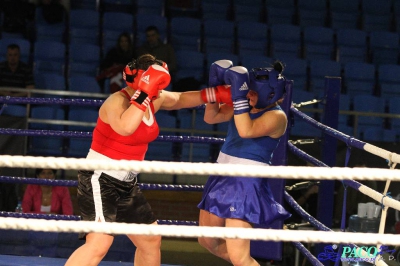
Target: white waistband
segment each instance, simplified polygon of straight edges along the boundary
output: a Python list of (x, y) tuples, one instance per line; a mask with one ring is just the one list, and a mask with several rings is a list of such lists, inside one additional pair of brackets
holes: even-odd
[[(95, 170), (94, 172), (99, 175), (102, 173), (104, 173), (112, 177), (122, 181), (129, 182), (135, 179), (139, 172), (132, 171), (116, 170)], [(112, 160), (112, 159), (91, 149), (90, 149), (88, 154), (86, 158), (91, 159)]]
[(217, 162), (223, 164), (236, 164), (255, 165), (262, 165), (269, 166), (269, 164), (251, 160), (228, 155), (222, 152), (220, 152), (218, 158), (217, 157)]

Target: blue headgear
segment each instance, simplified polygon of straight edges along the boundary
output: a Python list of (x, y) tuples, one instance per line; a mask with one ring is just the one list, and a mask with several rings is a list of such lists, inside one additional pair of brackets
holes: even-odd
[(285, 96), (286, 90), (286, 79), (276, 70), (272, 68), (252, 68), (250, 75), (250, 90), (257, 92), (258, 96), (258, 101), (254, 108), (264, 108), (274, 103), (280, 99)]

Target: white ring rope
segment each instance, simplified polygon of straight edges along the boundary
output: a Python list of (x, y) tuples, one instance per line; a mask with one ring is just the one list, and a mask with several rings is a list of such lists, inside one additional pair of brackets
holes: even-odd
[(233, 176), (256, 177), (279, 178), (287, 179), (338, 180), (350, 179), (353, 180), (383, 180), (400, 181), (400, 171), (396, 169), (363, 168), (321, 167), (293, 166), (268, 166), (252, 165), (250, 172), (248, 165), (233, 164), (201, 163), (177, 162), (153, 161), (104, 160), (96, 159), (83, 159), (59, 157), (44, 157), (22, 156), (0, 155), (0, 167), (23, 168), (48, 168), (72, 170), (80, 169), (85, 170), (118, 170), (135, 171), (145, 173), (183, 174), (202, 175), (218, 175)]
[(196, 227), (195, 231), (193, 226), (178, 225), (153, 225), (137, 224), (115, 223), (84, 221), (56, 221), (40, 219), (30, 219), (20, 218), (0, 217), (0, 228), (14, 230), (26, 230), (50, 232), (94, 232), (112, 234), (151, 235), (159, 235), (171, 237), (208, 237), (273, 241), (277, 242), (282, 241), (293, 241), (323, 243), (342, 243), (371, 244), (400, 245), (400, 236), (391, 234), (357, 233), (327, 231), (293, 230), (269, 229), (245, 228), (210, 227), (206, 226)]

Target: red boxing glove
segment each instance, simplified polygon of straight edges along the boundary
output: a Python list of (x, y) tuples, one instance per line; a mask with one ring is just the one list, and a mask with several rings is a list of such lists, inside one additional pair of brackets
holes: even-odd
[(231, 94), (230, 85), (219, 85), (219, 86), (207, 88), (201, 90), (201, 96), (203, 101), (207, 103), (224, 103), (228, 105), (233, 106), (233, 103), (231, 98)]
[(142, 75), (138, 84), (138, 88), (135, 92), (131, 99), (130, 103), (135, 105), (144, 112), (151, 101), (156, 99), (160, 90), (162, 90), (168, 86), (170, 82), (171, 78), (168, 72), (164, 67), (157, 65), (151, 65)]

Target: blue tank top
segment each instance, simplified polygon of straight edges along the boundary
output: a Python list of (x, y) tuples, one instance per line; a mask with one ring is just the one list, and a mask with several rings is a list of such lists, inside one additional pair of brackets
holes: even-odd
[[(234, 118), (229, 123), (227, 137), (220, 151), (228, 155), (251, 160), (265, 163), (269, 164), (273, 154), (273, 152), (279, 143), (280, 138), (273, 138), (266, 136), (255, 138), (241, 138), (238, 133), (237, 129), (235, 125)], [(254, 114), (250, 113), (250, 118), (253, 120), (259, 117), (268, 111), (275, 110), (282, 110), (279, 105), (273, 107)]]

